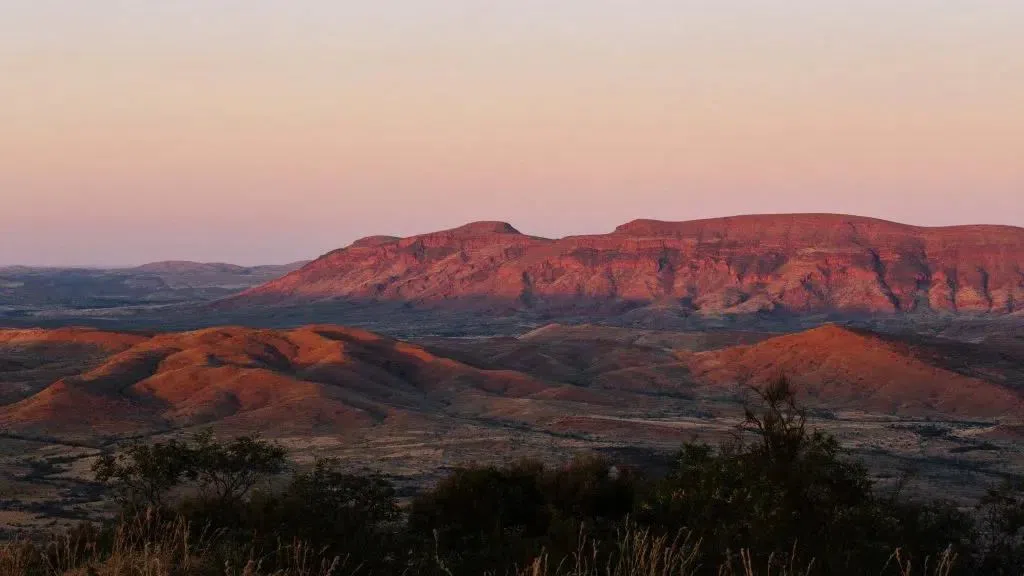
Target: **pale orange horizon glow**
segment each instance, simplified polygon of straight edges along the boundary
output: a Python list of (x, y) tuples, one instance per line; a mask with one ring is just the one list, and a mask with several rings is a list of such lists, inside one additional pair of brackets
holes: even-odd
[(482, 219), (508, 220), (524, 231), (551, 236), (606, 231), (632, 218), (686, 219), (738, 213), (804, 211), (848, 212), (921, 224), (1024, 223), (1024, 39), (1019, 34), (1024, 4), (988, 1), (939, 8), (924, 1), (793, 3), (780, 10), (760, 2), (726, 2), (714, 8), (697, 2), (565, 2), (554, 8), (533, 0), (521, 3), (438, 1), (430, 10), (410, 1), (358, 7), (335, 3), (188, 1), (158, 8), (101, 0), (87, 7), (46, 0), (37, 7), (0, 8), (0, 195), (0, 264), (110, 264), (176, 258), (254, 263), (305, 259), (372, 233), (409, 234)]

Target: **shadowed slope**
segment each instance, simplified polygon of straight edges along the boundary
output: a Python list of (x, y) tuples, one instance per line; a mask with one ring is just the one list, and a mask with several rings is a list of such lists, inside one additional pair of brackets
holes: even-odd
[(21, 400), (39, 391), (56, 380), (79, 373), (102, 362), (105, 358), (146, 340), (147, 336), (106, 332), (90, 329), (64, 328), (56, 330), (0, 330), (0, 406)]
[(830, 325), (804, 332), (780, 336), (754, 332), (670, 333), (595, 326), (567, 326), (551, 325), (519, 337), (451, 341), (442, 339), (425, 341), (430, 348), (480, 367), (520, 370), (536, 376), (624, 394), (656, 394), (688, 397), (733, 395), (747, 385), (760, 385), (784, 373), (794, 381), (803, 394), (819, 406), (909, 415), (929, 413), (973, 417), (1021, 417), (1024, 383), (1024, 350), (1011, 342), (997, 345), (975, 344), (909, 335), (883, 335)]
[(625, 390), (644, 394), (678, 392), (682, 383), (688, 381), (686, 372), (680, 364), (679, 350), (698, 351), (763, 340), (771, 334), (752, 332), (666, 332), (591, 325), (567, 325), (551, 324), (517, 337), (503, 337), (463, 341), (444, 339), (425, 339), (424, 344), (430, 349), (479, 367), (520, 371), (545, 379), (610, 390)]

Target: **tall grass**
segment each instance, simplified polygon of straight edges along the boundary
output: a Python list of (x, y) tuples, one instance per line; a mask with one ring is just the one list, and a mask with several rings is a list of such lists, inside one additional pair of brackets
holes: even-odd
[[(564, 561), (552, 566), (551, 559), (544, 555), (538, 557), (524, 570), (520, 571), (518, 576), (692, 576), (709, 573), (699, 562), (701, 541), (688, 534), (671, 539), (666, 536), (656, 536), (646, 529), (629, 527), (619, 537), (615, 553), (604, 560), (599, 557), (597, 543), (583, 544), (569, 562)], [(795, 552), (783, 563), (773, 556), (768, 557), (762, 568), (747, 550), (740, 550), (736, 555), (735, 562), (723, 563), (714, 572), (719, 576), (804, 576), (812, 574), (813, 562), (805, 567), (798, 567)]]
[(519, 572), (519, 576), (679, 576), (690, 576), (698, 567), (697, 560), (701, 541), (682, 535), (670, 540), (667, 536), (654, 536), (648, 530), (628, 527), (619, 536), (615, 553), (606, 558), (601, 557), (598, 543), (581, 538), (582, 543), (570, 559), (564, 559), (555, 563), (544, 553)]
[[(69, 531), (43, 542), (21, 540), (0, 544), (0, 576), (291, 576), (345, 576), (345, 562), (339, 557), (330, 558), (302, 543), (279, 543), (275, 550), (265, 553), (221, 540), (216, 532), (195, 532), (189, 523), (179, 518), (169, 522), (160, 522), (152, 513), (119, 523), (110, 537), (88, 528)], [(274, 565), (274, 570), (265, 570), (264, 565)]]
[[(701, 541), (689, 534), (670, 539), (665, 536), (655, 536), (647, 529), (628, 527), (619, 537), (614, 555), (604, 559), (599, 558), (597, 543), (583, 543), (571, 559), (555, 563), (546, 555), (541, 555), (526, 567), (518, 572), (517, 576), (695, 576), (709, 574), (707, 568), (699, 564)], [(811, 576), (815, 573), (813, 560), (805, 565), (798, 563), (795, 544), (790, 554), (784, 558), (771, 555), (759, 562), (748, 550), (739, 550), (732, 561), (721, 564), (711, 571), (719, 576)], [(957, 558), (950, 548), (936, 558), (927, 558), (919, 568), (898, 549), (880, 569), (879, 574), (892, 574), (896, 576), (951, 576)]]
[[(300, 542), (279, 543), (274, 550), (262, 552), (220, 539), (216, 532), (196, 531), (184, 520), (160, 521), (153, 515), (148, 514), (120, 523), (110, 536), (91, 529), (73, 530), (43, 542), (24, 540), (0, 544), (0, 576), (356, 576), (370, 573)], [(519, 569), (511, 567), (504, 573), (510, 576), (694, 576), (712, 573), (722, 576), (813, 576), (814, 561), (805, 566), (797, 565), (796, 546), (788, 558), (769, 557), (759, 560), (745, 550), (739, 550), (731, 561), (711, 570), (699, 564), (701, 541), (691, 535), (681, 534), (674, 538), (655, 535), (645, 529), (629, 526), (620, 533), (611, 554), (602, 554), (600, 543), (584, 538), (571, 558), (555, 559), (544, 553)], [(898, 550), (878, 573), (902, 576), (950, 576), (956, 556), (949, 550), (917, 567)], [(432, 567), (432, 574), (451, 574), (439, 560)], [(416, 574), (411, 569), (403, 574)]]

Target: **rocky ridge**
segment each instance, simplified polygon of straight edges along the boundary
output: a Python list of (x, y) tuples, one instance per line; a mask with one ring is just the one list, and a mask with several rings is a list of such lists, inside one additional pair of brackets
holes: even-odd
[(403, 238), (376, 236), (329, 253), (279, 279), (251, 289), (229, 301), (232, 305), (290, 303), (339, 299), (358, 301), (403, 301), (424, 305), (464, 305), (537, 309), (666, 306), (703, 314), (824, 313), (858, 313), (883, 314), (928, 312), (1014, 314), (1024, 309), (1024, 228), (996, 226), (917, 227), (864, 217), (828, 214), (783, 214), (742, 216), (685, 222), (638, 220), (622, 225), (610, 234), (567, 237), (555, 240), (524, 235), (505, 222), (478, 222), (450, 230)]

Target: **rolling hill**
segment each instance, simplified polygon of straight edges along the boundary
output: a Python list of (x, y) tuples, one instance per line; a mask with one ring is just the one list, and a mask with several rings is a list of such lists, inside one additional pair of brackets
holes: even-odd
[[(929, 341), (907, 336), (905, 340), (830, 325), (808, 331), (774, 338), (755, 344), (687, 355), (685, 362), (695, 383), (707, 386), (760, 385), (783, 374), (795, 384), (801, 396), (819, 405), (898, 415), (940, 414), (969, 417), (1024, 416), (1024, 377), (1019, 366), (1008, 366), (1009, 373), (987, 379), (980, 376), (987, 363), (985, 355), (972, 356), (970, 345)], [(961, 371), (954, 370), (947, 361), (952, 350), (958, 351), (962, 360)]]
[[(419, 347), (359, 330), (325, 326), (311, 326), (289, 331), (259, 330), (235, 327), (156, 335), (142, 340), (106, 358), (102, 363), (59, 379), (32, 396), (0, 408), (0, 422), (6, 430), (56, 437), (75, 437), (132, 435), (206, 424), (238, 429), (271, 429), (276, 433), (342, 432), (413, 413), (457, 413), (462, 409), (484, 412), (507, 398), (559, 398), (559, 387), (516, 372), (482, 370), (436, 356)], [(81, 336), (92, 341), (97, 333), (82, 331)]]
[(227, 327), (157, 335), (108, 333), (83, 329), (0, 331), (1, 428), (10, 433), (81, 439), (130, 436), (207, 425), (233, 430), (262, 430), (279, 435), (339, 435), (383, 425), (394, 431), (436, 426), (524, 426), (542, 429), (552, 423), (576, 422), (593, 433), (595, 413), (605, 418), (682, 409), (698, 413), (711, 404), (736, 408), (749, 399), (748, 390), (782, 374), (793, 380), (801, 397), (815, 407), (905, 417), (977, 418), (1014, 424), (1024, 415), (1024, 349), (1011, 340), (998, 347), (910, 335), (884, 335), (832, 325), (798, 333), (779, 335), (751, 332), (674, 333), (584, 325), (552, 325), (515, 337), (471, 338), (429, 338), (412, 344), (357, 329), (316, 325), (290, 330)]
[(906, 416), (933, 415), (990, 418), (994, 417), (1019, 418), (1024, 416), (1024, 346), (1013, 341), (996, 344), (976, 344), (909, 334), (882, 334), (830, 324), (799, 333), (719, 332), (677, 333), (593, 326), (549, 326), (515, 338), (468, 339), (454, 342), (426, 339), (425, 346), (482, 367), (524, 371), (540, 378), (565, 381), (585, 387), (642, 395), (674, 395), (687, 397), (732, 396), (738, 401), (746, 401), (748, 389), (783, 375), (793, 382), (804, 401), (820, 407)]

